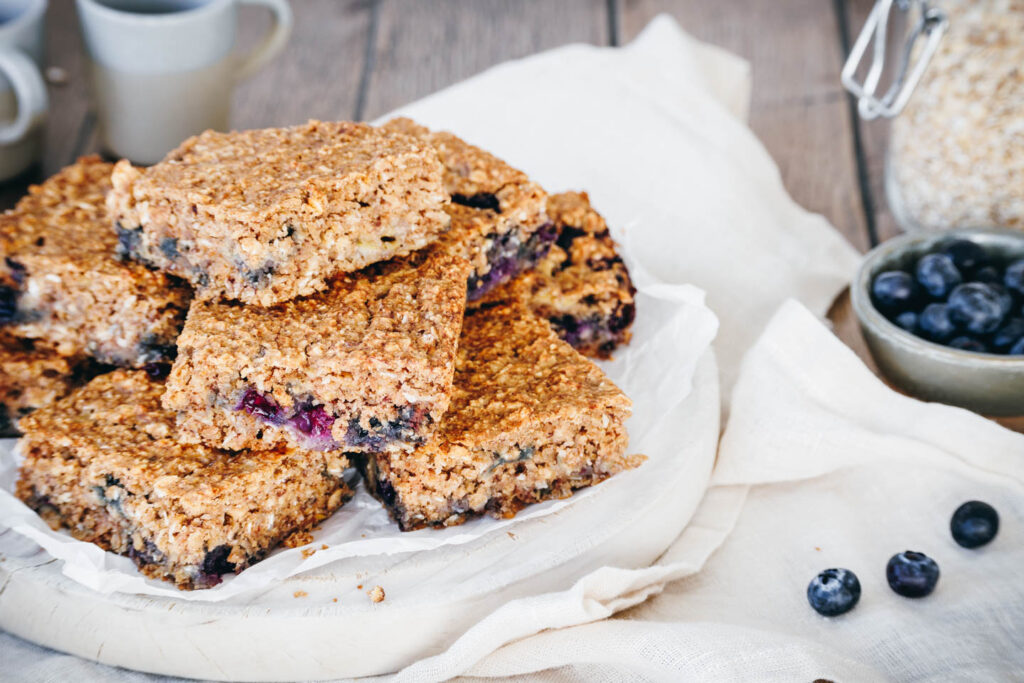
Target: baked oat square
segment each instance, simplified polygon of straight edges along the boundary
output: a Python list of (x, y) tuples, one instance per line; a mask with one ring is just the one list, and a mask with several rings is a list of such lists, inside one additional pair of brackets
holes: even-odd
[(182, 326), (192, 291), (184, 282), (136, 263), (121, 261), (116, 254), (118, 241), (104, 203), (113, 166), (95, 157), (86, 157), (35, 187), (10, 211), (0, 216), (0, 325), (16, 336), (45, 340), (64, 356), (90, 355), (104, 363), (133, 367), (166, 360), (173, 354), (174, 341)]
[(451, 230), (441, 238), (442, 243), (471, 261), (473, 269), (467, 284), (467, 296), (472, 302), (520, 272), (532, 267), (547, 251), (556, 235), (545, 212), (546, 192), (523, 173), (491, 154), (447, 132), (434, 132), (406, 118), (396, 118), (383, 125), (385, 129), (415, 137), (428, 143), (435, 149), (444, 167), (444, 184), (452, 202), (448, 209), (451, 219)]
[(560, 337), (586, 356), (608, 359), (617, 347), (628, 343), (631, 337), (631, 326), (635, 318), (635, 290), (628, 271), (617, 251), (604, 219), (592, 208), (586, 193), (568, 192), (549, 196), (547, 209), (558, 236), (548, 253), (531, 269), (490, 292), (481, 302), (512, 300), (521, 302), (535, 314), (548, 320)]
[(434, 150), (419, 139), (359, 123), (313, 121), (301, 126), (223, 133), (208, 131), (186, 141), (157, 165), (141, 170), (122, 160), (115, 170), (109, 204), (125, 254), (194, 283), (199, 299), (223, 298), (267, 306), (321, 291), (332, 276), (421, 249), (448, 228), (447, 197), (442, 184), (442, 167)]
[(236, 450), (267, 448), (286, 440), (303, 447), (325, 450), (341, 448), (352, 452), (408, 449), (428, 438), (448, 406), (464, 307), (468, 262), (441, 249), (431, 248), (335, 279), (326, 292), (270, 307), (241, 306), (223, 302), (194, 302), (178, 344), (178, 356), (169, 378), (163, 406), (176, 412), (183, 439)]
[(98, 377), (62, 400), (38, 410), (20, 421), (25, 434), (19, 444), (24, 460), (16, 490), (16, 495), (55, 528), (64, 527), (75, 537), (131, 558), (146, 576), (172, 581), (181, 589), (206, 588), (218, 584), (223, 574), (238, 572), (257, 561), (288, 536), (311, 528), (339, 508), (351, 494), (342, 476), (349, 461), (339, 453), (317, 453), (285, 447), (250, 453), (238, 453), (179, 443), (173, 415), (159, 407), (163, 385), (140, 371), (119, 370)]
[(466, 316), (461, 338), (451, 404), (433, 438), (412, 452), (377, 454), (358, 458), (370, 491), (381, 500), (403, 530), (460, 524), (470, 516), (484, 513), (507, 518), (527, 504), (571, 495), (574, 490), (594, 484), (641, 463), (643, 456), (625, 456), (628, 439), (624, 423), (631, 410), (631, 401), (594, 365), (556, 336), (548, 324), (516, 304), (485, 307)]
[(67, 357), (58, 354), (43, 342), (15, 337), (0, 329), (0, 437), (13, 437), (19, 435), (17, 421), (31, 412), (64, 396), (104, 368), (85, 356)]

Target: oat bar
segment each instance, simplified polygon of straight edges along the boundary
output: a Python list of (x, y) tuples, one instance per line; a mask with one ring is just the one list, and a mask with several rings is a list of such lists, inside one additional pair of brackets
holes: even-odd
[(351, 494), (342, 475), (349, 461), (339, 453), (317, 453), (284, 447), (251, 453), (236, 453), (178, 442), (172, 413), (160, 409), (161, 384), (140, 371), (119, 370), (100, 376), (62, 400), (34, 412), (20, 422), (25, 433), (18, 446), (25, 457), (15, 494), (55, 528), (64, 527), (75, 537), (131, 558), (146, 576), (172, 581), (181, 589), (206, 588), (218, 584), (223, 574), (238, 572), (257, 561), (290, 534), (309, 529), (335, 511)]
[(323, 290), (330, 276), (421, 249), (448, 227), (442, 171), (436, 152), (422, 141), (360, 123), (312, 121), (302, 126), (223, 133), (209, 131), (186, 141), (157, 165), (141, 170), (122, 160), (115, 170), (109, 203), (125, 254), (192, 282), (200, 298), (224, 298), (267, 306)]
[(435, 148), (444, 167), (444, 185), (452, 200), (448, 209), (452, 223), (451, 229), (441, 240), (470, 260), (474, 267), (467, 284), (468, 299), (474, 300), (526, 269), (531, 268), (547, 251), (556, 234), (545, 212), (546, 193), (524, 174), (493, 155), (447, 132), (433, 132), (403, 117), (386, 122), (383, 128), (424, 140)]
[(14, 209), (0, 216), (0, 325), (16, 336), (43, 339), (65, 356), (90, 355), (104, 363), (135, 367), (170, 358), (191, 297), (191, 290), (184, 282), (136, 263), (120, 261), (115, 252), (118, 242), (103, 202), (110, 185), (111, 165), (95, 157), (84, 157), (38, 186), (33, 186)]
[(429, 248), (415, 254), (335, 279), (326, 292), (267, 308), (197, 301), (190, 310), (163, 402), (165, 408), (178, 412), (181, 432), (189, 440), (232, 449), (266, 448), (286, 439), (302, 447), (324, 450), (339, 448), (354, 452), (409, 448), (427, 438), (448, 406), (457, 344), (464, 311), (468, 263), (438, 248)]
[(583, 354), (602, 359), (609, 359), (614, 349), (629, 342), (635, 314), (635, 290), (628, 271), (617, 251), (604, 219), (591, 207), (586, 193), (567, 192), (548, 197), (547, 211), (555, 225), (559, 237), (548, 253), (534, 268), (523, 273), (512, 281), (494, 290), (480, 301), (519, 300), (537, 315), (548, 320), (558, 334)]
[(368, 489), (385, 504), (402, 530), (460, 524), (469, 516), (484, 513), (497, 517), (510, 517), (525, 505), (550, 498), (566, 497), (577, 489), (597, 483), (612, 475), (640, 464), (643, 456), (625, 456), (628, 439), (624, 423), (630, 412), (631, 402), (597, 367), (556, 336), (548, 324), (515, 304), (486, 307), (466, 316), (459, 351), (451, 405), (432, 440), (410, 453), (391, 453), (360, 457), (358, 461), (367, 479)]
[(58, 354), (43, 342), (15, 337), (0, 329), (0, 437), (18, 437), (17, 421), (29, 413), (66, 395), (103, 368), (86, 357), (65, 357)]

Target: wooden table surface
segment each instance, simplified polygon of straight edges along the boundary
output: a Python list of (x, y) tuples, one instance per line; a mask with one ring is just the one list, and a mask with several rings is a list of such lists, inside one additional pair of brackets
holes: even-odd
[[(789, 192), (802, 206), (826, 216), (857, 248), (864, 250), (898, 232), (881, 191), (886, 124), (861, 122), (838, 80), (845, 52), (874, 2), (867, 0), (292, 0), (296, 27), (284, 52), (235, 92), (232, 126), (246, 128), (301, 123), (308, 119), (371, 119), (501, 62), (573, 42), (618, 46), (632, 40), (657, 13), (671, 13), (695, 37), (721, 46), (749, 60), (754, 71), (750, 124), (776, 161)], [(51, 0), (47, 20), (48, 64), (61, 70), (60, 82), (50, 82), (50, 116), (43, 162), (23, 178), (0, 185), (0, 210), (12, 206), (30, 182), (36, 182), (83, 154), (99, 151), (95, 117), (90, 108), (84, 59), (73, 0)], [(238, 50), (246, 50), (256, 43), (270, 24), (269, 14), (257, 8), (243, 8)], [(839, 335), (870, 363), (844, 297), (831, 312)]]
[[(572, 42), (612, 45), (627, 43), (658, 13), (668, 12), (696, 37), (723, 46), (751, 61), (754, 79), (751, 125), (778, 163), (789, 192), (806, 208), (823, 214), (861, 250), (895, 232), (880, 191), (885, 126), (860, 124), (837, 79), (847, 43), (863, 22), (871, 0), (541, 0), (292, 0), (296, 24), (287, 48), (270, 65), (236, 91), (232, 125), (241, 128), (300, 123), (308, 119), (370, 119), (501, 62)], [(90, 109), (82, 44), (72, 0), (51, 0), (47, 21), (48, 64), (63, 70), (63, 83), (50, 83), (51, 111), (42, 166), (24, 178), (0, 185), (0, 210), (13, 204), (28, 184), (56, 171), (81, 154), (98, 151), (95, 118)], [(243, 8), (239, 50), (252, 46), (269, 24), (269, 16), (257, 8)]]

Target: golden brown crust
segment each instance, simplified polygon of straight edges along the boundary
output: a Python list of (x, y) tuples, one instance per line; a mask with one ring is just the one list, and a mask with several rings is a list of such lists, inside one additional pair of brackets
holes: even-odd
[(362, 460), (372, 491), (386, 504), (403, 529), (463, 523), (468, 515), (486, 513), (508, 517), (524, 505), (587, 486), (640, 463), (642, 458), (625, 456), (628, 439), (623, 422), (630, 413), (631, 401), (595, 366), (558, 338), (546, 323), (514, 304), (484, 307), (466, 318), (460, 344), (451, 406), (433, 440), (409, 454), (379, 454)]
[(350, 494), (341, 475), (349, 463), (344, 456), (283, 448), (242, 454), (182, 443), (177, 438), (173, 415), (159, 407), (163, 386), (140, 371), (119, 370), (99, 377), (62, 400), (34, 412), (20, 422), (25, 434), (19, 446), (25, 457), (16, 491), (21, 499), (42, 513), (52, 524), (65, 526), (75, 537), (132, 557), (146, 575), (173, 581), (181, 588), (199, 588), (215, 584), (223, 573), (240, 570), (258, 559), (291, 533), (312, 527), (340, 506)]
[[(321, 405), (334, 422), (329, 427), (334, 443), (321, 443), (318, 447), (344, 447), (352, 451), (406, 448), (427, 438), (448, 407), (458, 339), (464, 310), (468, 263), (437, 248), (432, 248), (334, 280), (327, 292), (268, 308), (209, 302), (194, 303), (179, 342), (179, 354), (169, 378), (163, 405), (179, 414), (179, 426), (187, 439), (233, 449), (270, 447), (284, 440), (307, 445), (312, 435), (296, 430), (288, 419), (306, 407)], [(258, 411), (239, 410), (247, 391), (271, 398), (280, 410), (278, 425)]]
[(634, 288), (627, 269), (617, 251), (604, 220), (591, 206), (586, 192), (566, 192), (549, 197), (547, 210), (560, 236), (547, 254), (533, 269), (521, 274), (514, 280), (490, 292), (482, 302), (513, 300), (521, 302), (537, 315), (548, 320), (560, 336), (585, 355), (608, 359), (617, 346), (627, 344), (631, 337), (630, 327), (635, 316)]
[(179, 332), (192, 292), (183, 282), (138, 264), (119, 260), (115, 253), (118, 242), (104, 204), (112, 166), (96, 157), (84, 157), (38, 186), (33, 186), (13, 210), (0, 217), (0, 285), (16, 293), (17, 312), (8, 329), (17, 336), (47, 340), (66, 356), (88, 354), (106, 363), (137, 367), (163, 357)]
[(0, 437), (18, 436), (16, 422), (21, 417), (68, 394), (72, 389), (84, 382), (94, 370), (95, 365), (85, 357), (66, 357), (58, 354), (43, 342), (17, 338), (0, 329)]
[[(476, 278), (485, 278), (496, 260), (492, 245), (499, 237), (511, 241), (514, 247), (527, 244), (550, 223), (545, 211), (547, 195), (539, 185), (529, 180), (526, 174), (488, 152), (468, 143), (448, 132), (435, 132), (406, 118), (395, 118), (384, 124), (384, 129), (423, 140), (435, 149), (444, 167), (444, 187), (453, 200), (447, 209), (451, 219), (451, 230), (440, 240), (472, 262)], [(523, 254), (526, 260), (533, 259), (533, 254)], [(546, 244), (539, 244), (540, 249), (546, 249)]]
[(109, 205), (133, 256), (191, 281), (202, 298), (223, 297), (267, 306), (323, 290), (329, 277), (423, 248), (448, 227), (447, 202), (436, 152), (421, 141), (360, 123), (310, 121), (306, 125), (227, 133), (209, 131), (188, 140), (157, 165), (141, 170), (121, 161), (116, 168)]

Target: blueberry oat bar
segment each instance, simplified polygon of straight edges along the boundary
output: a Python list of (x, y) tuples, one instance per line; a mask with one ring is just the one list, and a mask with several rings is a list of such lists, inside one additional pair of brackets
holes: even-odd
[(122, 262), (115, 254), (118, 241), (105, 208), (104, 197), (110, 186), (111, 165), (95, 157), (84, 157), (38, 186), (33, 186), (14, 209), (0, 216), (0, 325), (16, 336), (43, 339), (65, 356), (90, 355), (104, 363), (135, 367), (169, 358), (192, 294), (186, 283), (135, 263)]
[(172, 369), (163, 401), (165, 408), (179, 413), (179, 429), (188, 440), (231, 449), (259, 449), (288, 440), (302, 447), (324, 450), (340, 448), (353, 452), (408, 448), (425, 440), (448, 407), (457, 346), (465, 305), (465, 284), (469, 269), (468, 262), (433, 246), (418, 253), (336, 278), (326, 292), (269, 307), (241, 306), (225, 302), (194, 302), (178, 344), (178, 357)]
[(545, 211), (546, 193), (522, 172), (487, 152), (465, 142), (451, 133), (434, 132), (405, 118), (397, 118), (384, 124), (385, 129), (412, 136), (425, 141), (435, 148), (444, 167), (444, 185), (452, 200), (448, 209), (453, 225), (442, 241), (470, 260), (474, 269), (468, 281), (468, 298), (473, 301), (520, 272), (533, 266), (547, 251), (555, 236)]
[(25, 415), (66, 395), (74, 388), (82, 384), (92, 375), (100, 371), (101, 367), (86, 357), (65, 357), (58, 354), (43, 342), (15, 337), (0, 329), (0, 437), (18, 437), (17, 421)]
[(252, 304), (270, 305), (323, 290), (329, 277), (423, 248), (448, 227), (441, 167), (435, 151), (418, 139), (358, 123), (313, 121), (301, 126), (227, 133), (208, 131), (186, 141), (157, 165), (141, 170), (122, 160), (115, 169), (109, 203), (125, 254), (190, 281), (203, 299), (220, 297)]
[(516, 304), (486, 307), (466, 316), (459, 351), (451, 405), (432, 440), (410, 453), (390, 453), (359, 457), (369, 490), (386, 505), (402, 530), (461, 524), (471, 515), (485, 513), (507, 518), (526, 505), (550, 498), (565, 497), (580, 488), (595, 484), (614, 474), (639, 465), (643, 456), (625, 456), (628, 437), (623, 423), (630, 413), (631, 401), (595, 366), (555, 335), (548, 324)]
[(614, 349), (630, 340), (630, 329), (635, 317), (635, 290), (626, 267), (618, 253), (603, 218), (591, 207), (586, 193), (569, 192), (550, 196), (546, 207), (558, 234), (557, 241), (535, 267), (493, 291), (481, 301), (519, 300), (539, 316), (547, 319), (558, 334), (583, 354), (607, 360)]
[(146, 576), (172, 581), (181, 589), (205, 588), (218, 584), (223, 574), (239, 571), (254, 563), (292, 533), (307, 530), (333, 513), (351, 494), (342, 475), (349, 463), (341, 454), (309, 452), (286, 447), (243, 454), (184, 444), (176, 438), (174, 415), (159, 407), (163, 385), (140, 371), (117, 370), (97, 378), (60, 401), (40, 409), (20, 421), (25, 434), (18, 446), (25, 457), (15, 494), (55, 528), (64, 527), (77, 538), (131, 558)]

